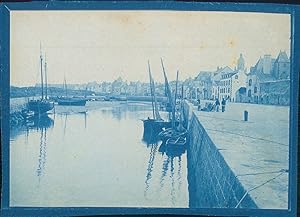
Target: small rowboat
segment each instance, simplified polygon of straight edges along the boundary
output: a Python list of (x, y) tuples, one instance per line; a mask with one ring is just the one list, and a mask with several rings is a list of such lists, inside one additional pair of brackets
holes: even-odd
[(159, 138), (164, 142), (165, 142), (169, 139), (173, 138), (186, 137), (187, 133), (187, 131), (186, 130), (182, 131), (178, 131), (171, 128), (168, 128), (162, 131), (158, 134)]
[(180, 137), (176, 138), (169, 138), (166, 142), (166, 144), (167, 148), (171, 147), (174, 148), (172, 147), (176, 148), (174, 147), (179, 148), (185, 148), (186, 141), (186, 137)]

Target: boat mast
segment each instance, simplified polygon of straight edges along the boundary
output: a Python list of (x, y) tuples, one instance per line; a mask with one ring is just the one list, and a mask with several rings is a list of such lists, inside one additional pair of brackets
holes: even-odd
[(148, 70), (150, 83), (150, 87), (151, 99), (152, 105), (153, 119), (156, 119), (155, 115), (154, 106), (154, 97), (152, 87), (152, 79), (150, 66), (149, 59), (148, 62)]
[(47, 82), (47, 66), (46, 57), (46, 53), (45, 55), (45, 59), (44, 64), (45, 70), (44, 68), (45, 72), (45, 99), (47, 99), (47, 87), (48, 89)]
[(67, 87), (65, 75), (64, 76), (64, 85), (63, 85), (65, 89), (65, 95), (67, 98)]
[(42, 53), (41, 49), (42, 51), (41, 44), (40, 42), (40, 68), (41, 78), (41, 82), (42, 96), (42, 101), (44, 98), (44, 92), (43, 87), (44, 89), (43, 84), (43, 60)]
[(151, 72), (150, 70), (151, 81), (152, 91), (154, 100), (155, 116), (156, 118), (154, 119), (158, 120), (162, 120), (162, 118), (161, 118), (159, 113), (157, 104), (157, 100), (155, 92), (155, 86), (154, 79), (152, 77)]
[(175, 112), (176, 104), (177, 96), (178, 82), (178, 77), (179, 71), (177, 70), (176, 80), (175, 95), (174, 106), (173, 104), (174, 108), (172, 111), (174, 113), (173, 116), (174, 118), (175, 116)]
[(155, 92), (155, 86), (154, 81), (152, 78), (152, 83), (153, 91), (154, 99), (155, 111), (156, 119), (158, 120), (162, 120), (161, 116), (160, 116), (157, 104), (157, 100)]
[(161, 57), (161, 63), (163, 71), (165, 81), (166, 89), (167, 94), (169, 99), (169, 102), (172, 108), (172, 120), (171, 119), (172, 125), (173, 130), (175, 127), (175, 113), (173, 111), (175, 111), (174, 106), (174, 105), (171, 92), (170, 88), (166, 74), (163, 62), (163, 60)]
[(178, 94), (177, 95), (178, 85), (178, 77), (179, 71), (177, 70), (176, 80), (175, 93), (175, 105), (176, 103), (177, 96)]

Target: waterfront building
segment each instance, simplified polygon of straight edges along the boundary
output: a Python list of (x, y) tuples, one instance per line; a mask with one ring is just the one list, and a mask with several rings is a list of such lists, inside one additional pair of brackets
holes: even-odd
[(247, 70), (245, 67), (245, 61), (242, 54), (240, 54), (240, 56), (238, 60), (237, 67), (234, 72), (234, 74), (231, 78), (231, 89), (230, 98), (232, 102), (245, 102), (246, 100), (246, 89), (247, 73), (246, 75)]
[[(262, 57), (257, 61), (256, 65), (250, 68), (250, 72), (247, 76), (246, 89), (247, 98), (247, 102), (252, 103), (277, 104), (285, 104), (289, 103), (289, 96), (290, 90), (285, 89), (288, 87), (289, 89), (289, 85), (290, 73), (290, 61), (285, 51), (280, 51), (276, 59), (272, 58), (271, 55), (267, 54)], [(270, 93), (272, 88), (276, 92)], [(276, 91), (277, 87), (281, 92)]]
[(195, 97), (198, 99), (211, 99), (212, 95), (212, 76), (213, 72), (207, 71), (200, 71), (198, 75), (195, 78), (193, 82), (196, 89), (196, 92), (195, 92), (197, 96)]
[(183, 98), (188, 99), (192, 99), (192, 93), (194, 88), (193, 87), (193, 80), (190, 76), (189, 78), (184, 81), (183, 80), (182, 86), (183, 84)]
[(247, 76), (246, 73), (247, 69), (245, 67), (245, 62), (244, 58), (242, 54), (240, 54), (240, 56), (237, 62), (237, 67), (233, 70), (229, 67), (228, 66), (224, 67), (217, 67), (217, 71), (213, 72), (211, 88), (211, 98), (214, 99), (218, 98), (220, 100), (225, 99), (234, 102), (243, 102), (245, 97), (244, 98), (245, 93)]
[(230, 67), (226, 66), (227, 67), (218, 67), (216, 71), (213, 73), (212, 84), (212, 98), (214, 99), (218, 98), (220, 100), (224, 99), (228, 99), (232, 96), (230, 95), (231, 91), (231, 77), (234, 73), (234, 72)]
[(111, 82), (103, 82), (99, 85), (100, 87), (100, 91), (101, 93), (110, 94), (112, 91), (112, 86)]
[(264, 104), (283, 105), (289, 105), (290, 103), (290, 80), (288, 79), (280, 79), (282, 80), (278, 80), (265, 82), (260, 83), (260, 103)]
[(112, 93), (115, 95), (122, 95), (126, 94), (127, 88), (127, 82), (122, 80), (121, 76), (120, 78), (119, 76), (117, 80), (116, 78), (116, 80), (112, 82)]

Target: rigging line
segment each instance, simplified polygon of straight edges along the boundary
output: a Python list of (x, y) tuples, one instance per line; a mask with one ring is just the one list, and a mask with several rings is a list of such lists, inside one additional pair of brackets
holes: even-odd
[(287, 169), (280, 169), (282, 170), (274, 171), (267, 172), (253, 173), (243, 174), (237, 175), (234, 177), (238, 177), (252, 175), (256, 175), (267, 174), (271, 174), (283, 172), (289, 172), (289, 170)]
[(240, 200), (235, 207), (236, 208), (240, 207), (239, 206), (242, 202), (248, 193), (260, 187), (261, 187), (266, 184), (274, 180), (280, 176), (285, 173), (285, 172), (286, 171), (282, 172), (274, 177), (268, 180), (261, 184), (254, 187), (249, 190), (248, 189)]
[(289, 145), (274, 141), (265, 139), (263, 138), (258, 138), (250, 136), (237, 133), (235, 133), (227, 131), (218, 130), (207, 128), (205, 129), (207, 130), (219, 132), (231, 134), (240, 136), (245, 137), (246, 137), (256, 140), (260, 140), (274, 143), (285, 146), (289, 146)]

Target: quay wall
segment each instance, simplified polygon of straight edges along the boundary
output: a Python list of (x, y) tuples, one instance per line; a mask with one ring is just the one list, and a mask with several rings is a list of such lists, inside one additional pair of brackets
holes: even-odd
[(21, 98), (10, 98), (10, 114), (12, 114), (16, 112), (20, 112), (22, 109), (26, 108), (26, 104), (28, 100), (28, 99), (23, 97)]
[(187, 119), (188, 117), (189, 122), (188, 126), (190, 134), (190, 140), (187, 152), (188, 178), (189, 188), (189, 206), (192, 208), (207, 207), (212, 208), (216, 207), (221, 208), (257, 208), (257, 205), (244, 188), (234, 173), (224, 159), (221, 153), (210, 138), (197, 117), (190, 108), (190, 106), (185, 102), (184, 109), (184, 114)]

